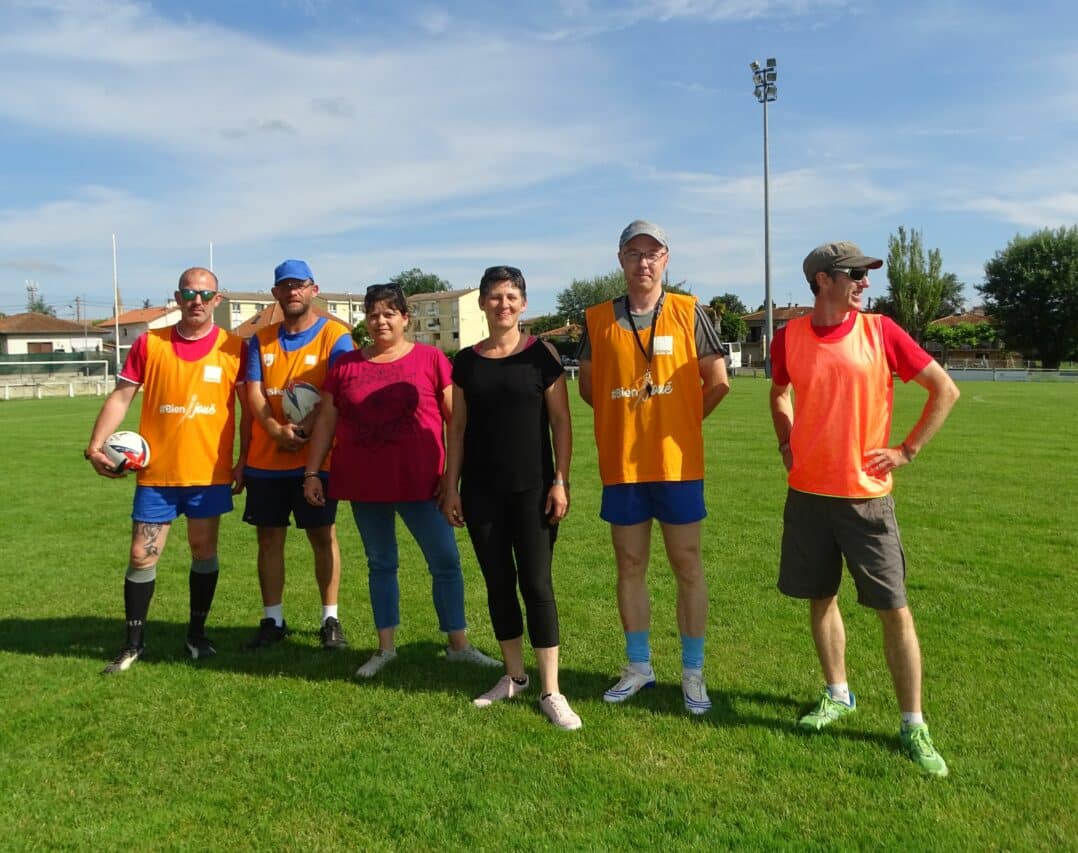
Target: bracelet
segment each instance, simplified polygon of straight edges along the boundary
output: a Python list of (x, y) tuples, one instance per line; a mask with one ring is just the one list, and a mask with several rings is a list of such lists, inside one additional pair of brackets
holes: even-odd
[(320, 478), (320, 472), (304, 472), (303, 477), (304, 480), (311, 478)]
[(900, 450), (906, 459), (907, 463), (912, 462), (916, 454), (911, 451), (907, 445), (906, 442), (902, 442), (900, 446)]
[(554, 479), (552, 485), (557, 486), (562, 486), (568, 489), (570, 484), (568, 480), (560, 479)]
[(790, 444), (789, 440), (778, 444), (778, 450), (780, 454), (784, 453), (790, 449)]

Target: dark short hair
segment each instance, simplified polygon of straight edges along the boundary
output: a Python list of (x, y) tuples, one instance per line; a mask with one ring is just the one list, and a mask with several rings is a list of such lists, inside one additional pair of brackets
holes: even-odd
[(401, 285), (395, 282), (380, 284), (375, 284), (367, 287), (364, 299), (364, 312), (369, 314), (378, 302), (386, 302), (394, 309), (403, 315), (409, 315), (408, 304)]
[(486, 268), (479, 284), (480, 297), (486, 297), (494, 285), (508, 281), (519, 290), (521, 296), (526, 298), (526, 282), (520, 269), (512, 266), (500, 265)]

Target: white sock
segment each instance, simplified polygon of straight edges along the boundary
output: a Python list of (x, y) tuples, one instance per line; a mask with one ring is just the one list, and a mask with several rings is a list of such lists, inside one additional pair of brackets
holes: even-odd
[(283, 602), (276, 605), (264, 607), (264, 618), (272, 618), (278, 628), (283, 625)]
[(924, 723), (923, 713), (917, 712), (909, 712), (903, 711), (901, 714), (903, 728), (907, 728), (914, 725), (920, 725)]
[(337, 603), (332, 605), (322, 605), (322, 623), (324, 624), (327, 619), (331, 618), (338, 619), (338, 607)]
[(644, 662), (630, 662), (629, 666), (634, 671), (642, 675), (649, 676), (653, 674), (653, 671), (649, 660)]
[(851, 695), (847, 681), (842, 683), (828, 684), (827, 689), (832, 699), (847, 705), (851, 705)]

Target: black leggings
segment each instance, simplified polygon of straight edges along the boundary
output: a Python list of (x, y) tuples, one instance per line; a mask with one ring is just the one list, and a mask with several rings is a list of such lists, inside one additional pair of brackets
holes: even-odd
[(468, 532), (487, 586), (488, 607), (495, 635), (500, 642), (523, 636), (523, 620), (517, 593), (517, 582), (526, 607), (529, 638), (534, 648), (551, 648), (559, 645), (558, 617), (551, 576), (552, 553), (558, 525), (551, 525), (543, 508), (548, 494), (545, 488), (505, 495), (487, 491), (479, 487), (469, 488), (465, 482), (461, 497)]

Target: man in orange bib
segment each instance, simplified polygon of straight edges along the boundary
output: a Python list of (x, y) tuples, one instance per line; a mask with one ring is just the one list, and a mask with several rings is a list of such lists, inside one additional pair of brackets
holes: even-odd
[(594, 428), (603, 488), (600, 516), (610, 524), (617, 567), (617, 595), (628, 660), (617, 682), (603, 694), (606, 702), (620, 703), (655, 684), (650, 647), (650, 602), (646, 579), (653, 519), (658, 520), (677, 585), (677, 617), (682, 649), (682, 685), (685, 708), (692, 714), (705, 714), (711, 706), (703, 678), (704, 644), (707, 621), (707, 588), (701, 557), (701, 521), (706, 515), (703, 496), (704, 463), (702, 422), (729, 390), (722, 344), (694, 296), (664, 292), (662, 282), (669, 255), (666, 233), (659, 226), (638, 219), (625, 228), (620, 237), (618, 257), (626, 278), (627, 294), (587, 309), (585, 335), (580, 348), (580, 394), (594, 410)]
[[(805, 259), (802, 267), (815, 298), (812, 314), (791, 321), (773, 337), (770, 406), (780, 454), (789, 474), (778, 587), (785, 595), (809, 600), (812, 634), (827, 686), (815, 708), (799, 720), (800, 728), (816, 732), (856, 710), (856, 700), (848, 685), (845, 666), (845, 630), (837, 600), (843, 558), (854, 580), (860, 604), (875, 609), (881, 618), (885, 651), (902, 715), (900, 741), (904, 752), (928, 775), (947, 776), (947, 765), (935, 749), (921, 714), (921, 653), (905, 590), (905, 560), (891, 498), (892, 471), (911, 462), (944, 422), (960, 394), (947, 372), (887, 316), (861, 313), (863, 292), (869, 285), (869, 270), (881, 268), (883, 260), (865, 256), (853, 242), (836, 242), (818, 246)], [(899, 446), (889, 446), (893, 405), (893, 372), (924, 387), (929, 395), (918, 421)]]
[(125, 579), (126, 642), (103, 673), (112, 674), (127, 670), (144, 654), (143, 631), (155, 585), (156, 567), (176, 516), (187, 515), (187, 536), (192, 558), (189, 578), (190, 614), (185, 650), (193, 659), (204, 659), (217, 653), (203, 631), (218, 579), (217, 545), (220, 516), (232, 510), (232, 495), (243, 489), (243, 469), (250, 426), (242, 400), (241, 445), (238, 463), (233, 464), (236, 386), (240, 383), (244, 351), (243, 342), (213, 324), (213, 310), (219, 301), (217, 277), (209, 269), (191, 268), (181, 275), (175, 297), (182, 315), (176, 326), (145, 332), (133, 344), (114, 389), (107, 398), (95, 422), (85, 456), (101, 476), (116, 477), (102, 448), (107, 438), (118, 429), (140, 387), (143, 393), (139, 431), (151, 448), (150, 465), (138, 473), (132, 514), (133, 524), (129, 564)]
[[(320, 390), (327, 373), (338, 356), (355, 348), (346, 324), (333, 317), (321, 316), (312, 304), (319, 288), (306, 261), (289, 258), (275, 268), (272, 293), (281, 309), (283, 321), (260, 328), (250, 340), (246, 373), (248, 398), (253, 418), (251, 443), (246, 471), (247, 494), (244, 521), (257, 527), (259, 580), (264, 612), (257, 632), (245, 647), (252, 651), (279, 643), (289, 633), (282, 609), (285, 580), (285, 541), (291, 517), (305, 533), (313, 551), (315, 574), (321, 597), (320, 640), (326, 651), (348, 646), (338, 616), (338, 594), (340, 579), (340, 554), (335, 530), (336, 500), (328, 500), (321, 506), (311, 506), (302, 495), (305, 476), (320, 477), (328, 483), (329, 456), (319, 470), (304, 473), (309, 431), (288, 421), (283, 412), (282, 396), (292, 383), (305, 382)], [(313, 411), (307, 422), (313, 424)]]

